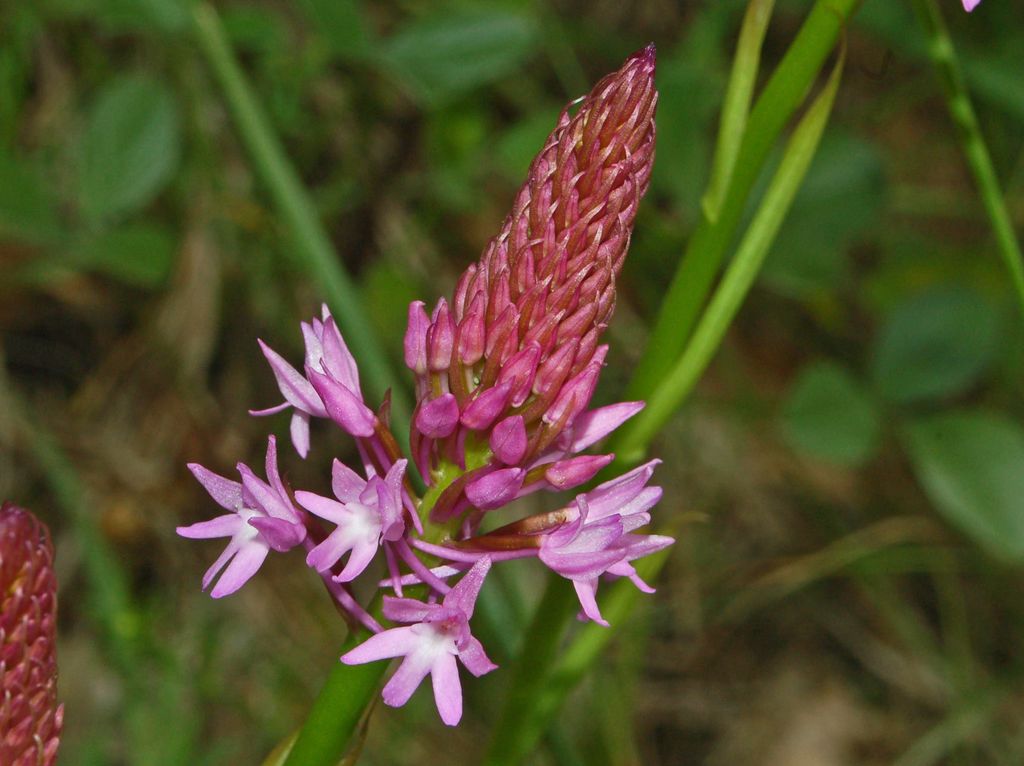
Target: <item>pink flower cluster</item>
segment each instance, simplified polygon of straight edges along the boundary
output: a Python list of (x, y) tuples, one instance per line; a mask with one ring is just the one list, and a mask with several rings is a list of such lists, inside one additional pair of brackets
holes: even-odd
[[(356, 440), (362, 472), (334, 461), (330, 497), (303, 490), (292, 492), (281, 479), (274, 436), (269, 437), (264, 480), (240, 463), (238, 482), (190, 464), (197, 479), (227, 514), (177, 530), (188, 538), (228, 537), (228, 545), (203, 578), (217, 598), (237, 591), (257, 570), (270, 552), (304, 547), (307, 565), (318, 572), (342, 611), (374, 634), (340, 659), (350, 665), (401, 656), (403, 661), (382, 692), (386, 704), (403, 705), (429, 673), (440, 717), (450, 726), (461, 720), (462, 700), (456, 658), (477, 677), (496, 668), (468, 627), (479, 592), (493, 564), (528, 556), (574, 583), (584, 617), (605, 625), (596, 596), (601, 577), (626, 577), (650, 593), (630, 562), (672, 544), (672, 538), (640, 533), (662, 491), (649, 485), (657, 460), (580, 494), (566, 506), (482, 531), (483, 522), (528, 493), (580, 488), (611, 462), (613, 455), (583, 453), (643, 408), (641, 401), (589, 408), (609, 348), (599, 342), (615, 306), (615, 282), (625, 257), (638, 205), (648, 185), (654, 151), (654, 49), (650, 47), (630, 57), (621, 69), (602, 80), (573, 112), (569, 105), (536, 160), (501, 230), (459, 280), (451, 302), (441, 298), (429, 315), (423, 302), (412, 303), (404, 345), (406, 364), (414, 374), (417, 401), (411, 426), (410, 456), (428, 490), (420, 497), (406, 473), (411, 469), (390, 431), (386, 403), (374, 412), (363, 399), (357, 365), (329, 311), (302, 326), (306, 354), (301, 371), (260, 341), (285, 402), (252, 415), (269, 415), (291, 408), (291, 441), (302, 458), (310, 452), (310, 418), (328, 418)], [(350, 585), (378, 559), (383, 561), (385, 596), (380, 614), (372, 614), (354, 598)]]

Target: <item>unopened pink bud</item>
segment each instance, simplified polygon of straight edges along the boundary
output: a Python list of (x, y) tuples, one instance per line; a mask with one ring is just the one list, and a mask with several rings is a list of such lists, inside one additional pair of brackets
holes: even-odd
[(511, 394), (511, 385), (505, 384), (487, 389), (478, 395), (464, 410), (461, 417), (461, 422), (467, 427), (474, 430), (483, 430), (490, 427), (506, 408)]
[(555, 489), (563, 490), (578, 486), (590, 480), (614, 458), (613, 454), (580, 456), (554, 462), (544, 475), (545, 480)]
[(472, 302), (468, 311), (457, 328), (457, 344), (459, 361), (463, 364), (469, 366), (475, 365), (484, 355), (486, 338), (484, 318), (485, 318), (486, 299), (483, 293), (478, 293)]
[(442, 297), (435, 310), (432, 323), (427, 333), (427, 359), (429, 369), (434, 372), (440, 372), (448, 369), (450, 364), (454, 341), (454, 329), (447, 303)]
[(489, 441), (489, 446), (496, 457), (503, 463), (507, 465), (516, 465), (524, 458), (528, 444), (528, 439), (524, 420), (521, 415), (515, 415), (502, 420), (494, 426)]
[(595, 389), (601, 368), (601, 363), (592, 361), (586, 368), (568, 381), (562, 388), (551, 407), (544, 413), (543, 418), (544, 422), (552, 424), (563, 422), (571, 424), (575, 417), (581, 413), (588, 405)]
[(502, 506), (513, 500), (521, 488), (526, 474), (524, 469), (517, 467), (498, 469), (469, 483), (465, 491), (466, 497), (478, 510), (491, 510)]
[(543, 398), (553, 395), (563, 383), (568, 376), (580, 342), (574, 339), (563, 343), (541, 365), (534, 379), (533, 392)]
[(376, 416), (365, 404), (362, 399), (335, 379), (306, 367), (307, 378), (320, 397), (330, 418), (352, 436), (367, 437), (374, 433)]
[(508, 359), (502, 369), (497, 380), (498, 385), (507, 384), (511, 387), (510, 404), (514, 407), (520, 406), (530, 394), (541, 353), (540, 344), (532, 343)]
[(460, 412), (455, 396), (450, 393), (446, 393), (423, 404), (416, 415), (415, 424), (417, 429), (427, 437), (437, 439), (444, 438), (450, 435), (458, 424)]
[(518, 342), (518, 337), (514, 334), (519, 321), (519, 314), (515, 306), (508, 305), (496, 319), (487, 325), (487, 334), (485, 350), (488, 357), (494, 355), (498, 347), (506, 342), (510, 335)]
[(425, 375), (427, 371), (427, 331), (430, 325), (430, 321), (425, 309), (425, 304), (421, 301), (414, 301), (409, 304), (408, 315), (408, 323), (404, 341), (405, 365), (417, 375)]
[(472, 264), (465, 270), (459, 278), (454, 292), (452, 308), (456, 318), (461, 319), (468, 308), (468, 303), (473, 297), (477, 289), (476, 284), (476, 280), (478, 269), (477, 264)]

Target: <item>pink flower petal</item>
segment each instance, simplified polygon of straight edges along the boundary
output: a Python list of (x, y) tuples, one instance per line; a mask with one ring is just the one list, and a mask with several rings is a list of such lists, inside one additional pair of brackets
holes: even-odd
[(442, 721), (449, 726), (457, 725), (462, 716), (462, 692), (455, 656), (444, 652), (436, 658), (431, 669), (432, 684), (435, 702)]
[(196, 463), (189, 463), (188, 467), (195, 477), (217, 504), (226, 509), (234, 511), (242, 505), (242, 487), (240, 483), (223, 477)]
[(332, 465), (332, 489), (335, 495), (342, 501), (347, 503), (357, 501), (361, 493), (365, 490), (367, 482), (349, 467), (335, 458)]
[(211, 593), (212, 598), (220, 598), (234, 593), (252, 577), (262, 564), (268, 554), (269, 550), (266, 544), (254, 540), (243, 544), (221, 575)]
[(476, 601), (485, 579), (491, 567), (491, 560), (487, 556), (478, 560), (474, 565), (460, 580), (445, 597), (443, 601), (444, 606), (457, 609), (463, 613), (468, 621), (472, 617)]
[(412, 651), (404, 660), (383, 689), (382, 694), (385, 703), (390, 706), (397, 707), (404, 705), (409, 699), (432, 668), (435, 657), (435, 653), (428, 651)]
[(208, 539), (233, 536), (244, 522), (237, 514), (233, 513), (219, 516), (209, 520), (195, 523), (191, 525), (176, 528), (177, 535), (191, 539)]
[(362, 643), (345, 654), (340, 658), (343, 663), (350, 665), (361, 664), (406, 655), (414, 651), (422, 642), (421, 638), (415, 634), (410, 626), (388, 629), (372, 636)]

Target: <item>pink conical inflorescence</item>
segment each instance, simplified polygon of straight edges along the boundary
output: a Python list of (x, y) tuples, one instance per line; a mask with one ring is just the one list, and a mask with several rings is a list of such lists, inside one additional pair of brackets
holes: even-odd
[[(440, 300), (429, 317), (422, 303), (412, 303), (405, 343), (406, 362), (416, 375), (418, 403), (412, 429), (412, 454), (425, 478), (445, 461), (467, 468), (467, 452), (485, 455), (485, 463), (446, 491), (434, 508), (434, 520), (443, 520), (471, 506), (487, 511), (528, 490), (577, 486), (590, 478), (611, 459), (599, 456), (571, 459), (574, 427), (589, 403), (608, 349), (599, 342), (615, 307), (615, 282), (626, 255), (638, 204), (648, 186), (654, 154), (656, 93), (654, 86), (655, 53), (652, 45), (629, 58), (620, 70), (604, 78), (575, 108), (567, 107), (535, 160), (506, 220), (479, 260), (461, 275), (451, 302)], [(640, 405), (628, 406), (603, 415), (629, 417)]]
[(57, 701), (56, 620), (56, 582), (53, 570), (53, 550), (47, 528), (29, 512), (5, 501), (0, 508), (0, 762), (6, 766), (49, 766), (56, 762), (63, 719), (63, 707)]
[[(291, 491), (278, 470), (275, 438), (268, 439), (265, 481), (241, 463), (238, 482), (191, 463), (192, 473), (227, 514), (177, 529), (186, 538), (227, 538), (226, 547), (202, 580), (215, 598), (232, 594), (252, 577), (270, 553), (303, 546), (307, 565), (319, 574), (343, 615), (375, 634), (341, 658), (350, 665), (402, 656), (401, 665), (382, 691), (386, 704), (403, 705), (429, 674), (441, 720), (454, 725), (463, 715), (459, 665), (478, 676), (496, 668), (469, 628), (478, 594), (493, 564), (529, 556), (575, 585), (583, 618), (605, 625), (596, 595), (601, 578), (627, 578), (649, 593), (630, 562), (673, 543), (672, 538), (637, 533), (662, 495), (659, 487), (649, 486), (657, 460), (602, 484), (555, 511), (536, 514), (481, 533), (481, 520), (529, 492), (578, 488), (611, 462), (611, 454), (582, 454), (643, 408), (643, 402), (624, 402), (588, 410), (608, 349), (600, 340), (615, 307), (616, 278), (622, 268), (639, 202), (648, 185), (654, 153), (655, 53), (648, 46), (565, 110), (536, 159), (499, 233), (459, 279), (451, 301), (440, 300), (429, 315), (422, 301), (410, 305), (404, 360), (415, 375), (417, 401), (411, 425), (411, 461), (404, 457), (389, 429), (388, 401), (375, 410), (364, 401), (357, 365), (328, 309), (302, 327), (306, 359), (296, 367), (260, 341), (285, 402), (251, 414), (265, 416), (291, 409), (291, 443), (303, 458), (310, 451), (310, 419), (329, 419), (354, 439), (362, 464), (360, 472), (334, 460), (329, 492)], [(367, 575), (379, 577), (384, 568), (383, 625), (356, 599), (353, 584)], [(417, 466), (429, 489), (419, 497), (406, 473)], [(402, 592), (417, 585), (416, 599)]]

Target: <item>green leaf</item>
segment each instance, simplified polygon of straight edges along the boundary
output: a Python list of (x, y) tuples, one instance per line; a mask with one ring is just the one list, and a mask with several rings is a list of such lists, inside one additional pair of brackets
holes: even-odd
[(157, 32), (168, 33), (179, 32), (184, 28), (188, 18), (185, 0), (46, 0), (45, 4), (47, 16), (63, 19), (86, 20), (96, 24), (105, 31), (117, 34), (128, 32)]
[(516, 121), (503, 133), (495, 148), (495, 158), (501, 170), (514, 182), (521, 182), (528, 170), (530, 163), (543, 145), (547, 137), (554, 129), (561, 111), (559, 105), (540, 108)]
[(528, 16), (495, 9), (468, 9), (415, 20), (403, 27), (383, 44), (382, 60), (426, 106), (437, 106), (479, 86), (492, 82), (519, 69), (521, 65), (537, 48), (540, 38), (535, 21)]
[(791, 211), (764, 266), (763, 277), (768, 284), (783, 293), (800, 296), (837, 285), (845, 270), (845, 251), (854, 239), (874, 226), (883, 207), (885, 187), (881, 157), (874, 146), (854, 136), (843, 133), (831, 133), (824, 138)]
[(156, 287), (165, 282), (170, 272), (175, 253), (175, 239), (168, 230), (151, 224), (140, 223), (128, 225), (104, 232), (89, 239), (76, 250), (72, 259), (73, 266), (100, 272), (131, 285), (142, 287)]
[(1007, 52), (976, 59), (970, 59), (965, 62), (968, 78), (973, 89), (979, 97), (1000, 109), (1020, 122), (1024, 122), (1024, 84), (1021, 80), (1020, 75), (1022, 60), (1018, 48), (1011, 53)]
[(59, 227), (55, 204), (49, 186), (45, 183), (40, 169), (28, 162), (0, 152), (0, 235), (7, 235), (32, 242), (44, 241), (54, 236)]
[(685, 58), (673, 56), (658, 61), (657, 82), (659, 90), (657, 125), (659, 136), (671, 136), (672, 140), (660, 140), (652, 173), (652, 186), (657, 190), (671, 196), (681, 210), (691, 210), (698, 206), (709, 167), (710, 143), (708, 137), (708, 126), (720, 99), (719, 72), (715, 70), (709, 74), (705, 68)]
[(871, 457), (877, 449), (880, 429), (880, 416), (875, 404), (846, 370), (833, 362), (818, 362), (804, 368), (790, 391), (783, 409), (781, 427), (784, 437), (796, 449), (831, 462), (847, 465), (857, 465)]
[(178, 111), (173, 94), (164, 84), (145, 75), (133, 74), (122, 76), (108, 84), (98, 96), (90, 112), (81, 147), (81, 163), (78, 187), (80, 205), (88, 218), (96, 220), (131, 212), (148, 203), (167, 183), (177, 168), (181, 152), (181, 141)]
[(369, 53), (373, 40), (369, 26), (366, 21), (362, 3), (357, 0), (301, 0), (301, 6), (312, 23), (316, 32), (325, 38), (332, 52), (340, 58), (345, 59), (357, 58)]
[(881, 328), (874, 346), (871, 370), (874, 385), (885, 400), (899, 404), (936, 400), (965, 391), (982, 376), (994, 358), (999, 346), (999, 315), (994, 307), (974, 292), (962, 286), (946, 286), (931, 289), (908, 299), (894, 309)]
[(963, 411), (942, 414), (914, 422), (905, 431), (904, 440), (916, 474), (927, 495), (946, 519), (995, 555), (1014, 561), (1024, 561), (1024, 432), (1019, 425), (998, 414), (973, 411)]

